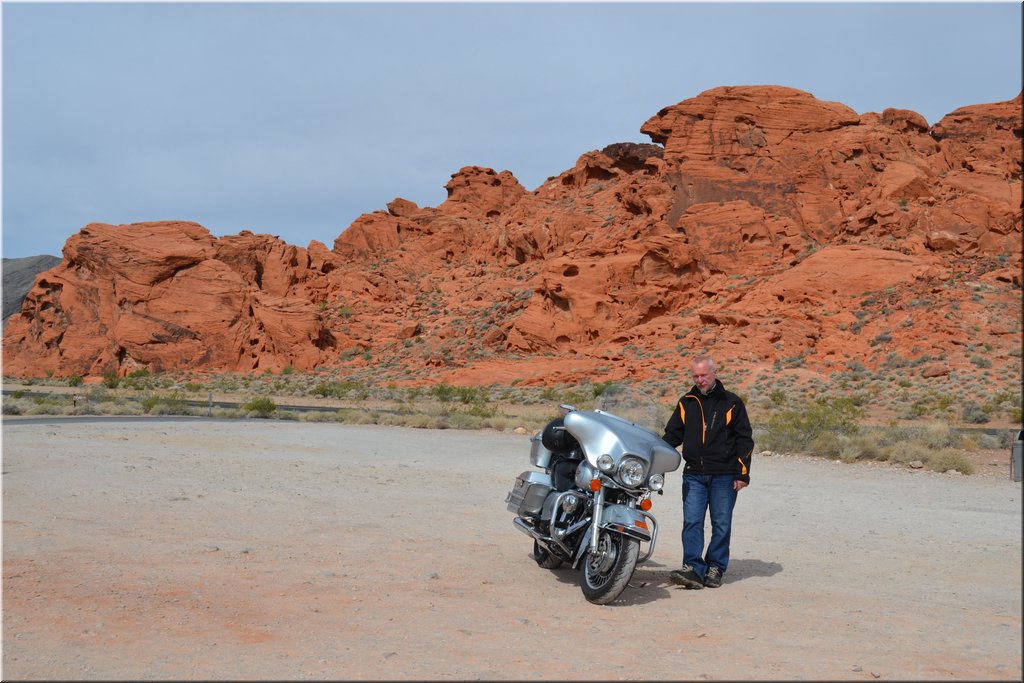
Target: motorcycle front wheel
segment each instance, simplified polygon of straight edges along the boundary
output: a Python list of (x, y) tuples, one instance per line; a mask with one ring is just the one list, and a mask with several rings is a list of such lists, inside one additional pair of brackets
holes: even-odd
[(581, 588), (584, 595), (589, 602), (602, 605), (614, 602), (625, 588), (636, 567), (640, 544), (639, 540), (604, 531), (600, 534), (597, 553), (589, 551), (585, 557), (581, 577)]

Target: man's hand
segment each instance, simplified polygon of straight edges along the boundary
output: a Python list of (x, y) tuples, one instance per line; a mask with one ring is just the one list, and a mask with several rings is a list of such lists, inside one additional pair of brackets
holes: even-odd
[(748, 486), (748, 483), (738, 479), (734, 480), (734, 490), (738, 492), (742, 489)]

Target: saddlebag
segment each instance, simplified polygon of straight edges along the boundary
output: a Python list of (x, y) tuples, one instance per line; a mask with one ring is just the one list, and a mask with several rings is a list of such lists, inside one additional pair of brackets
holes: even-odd
[(513, 512), (525, 517), (540, 518), (543, 507), (544, 501), (553, 488), (550, 474), (532, 471), (526, 471), (519, 475), (516, 480), (513, 488), (506, 497), (508, 511)]

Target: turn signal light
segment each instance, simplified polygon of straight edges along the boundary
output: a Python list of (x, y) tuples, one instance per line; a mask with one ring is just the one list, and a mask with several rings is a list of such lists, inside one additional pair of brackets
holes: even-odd
[(592, 479), (590, 483), (590, 489), (595, 492), (599, 491), (602, 485), (600, 479)]
[(640, 502), (639, 506), (642, 511), (647, 511), (651, 509), (652, 505), (652, 501), (649, 499), (645, 499)]
[(645, 530), (649, 530), (647, 525), (646, 522), (639, 520), (634, 520), (634, 524), (639, 527), (644, 529)]

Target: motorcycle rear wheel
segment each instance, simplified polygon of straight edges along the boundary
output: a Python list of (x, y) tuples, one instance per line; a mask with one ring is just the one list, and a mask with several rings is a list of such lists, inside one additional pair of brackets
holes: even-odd
[(558, 568), (562, 564), (562, 560), (556, 556), (550, 551), (542, 546), (534, 539), (534, 545), (533, 552), (535, 561), (541, 568), (550, 569)]
[(603, 531), (599, 538), (597, 555), (588, 551), (585, 557), (581, 574), (581, 588), (584, 595), (589, 602), (602, 605), (610, 603), (617, 599), (628, 583), (634, 572), (638, 559), (640, 544), (639, 540)]

